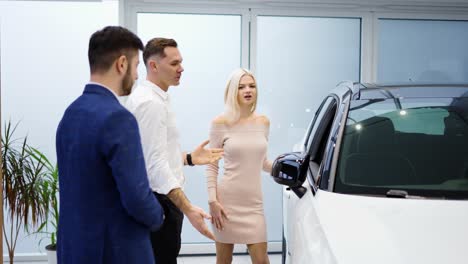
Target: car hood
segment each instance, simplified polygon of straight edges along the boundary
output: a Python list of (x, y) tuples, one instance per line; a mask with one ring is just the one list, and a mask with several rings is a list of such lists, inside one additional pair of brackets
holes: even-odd
[(317, 214), (330, 248), (338, 263), (426, 263), (466, 263), (468, 256), (466, 245), (468, 241), (468, 201), (416, 199), (405, 199), (338, 194), (324, 191), (319, 191), (316, 196), (316, 206)]

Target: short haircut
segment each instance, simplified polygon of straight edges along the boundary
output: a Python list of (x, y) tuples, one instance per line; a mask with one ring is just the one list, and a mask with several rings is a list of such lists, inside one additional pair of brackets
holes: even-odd
[(143, 52), (143, 60), (145, 65), (147, 64), (148, 60), (151, 56), (156, 55), (162, 58), (163, 58), (167, 55), (163, 52), (166, 47), (173, 47), (177, 48), (177, 43), (174, 39), (160, 38), (154, 38), (150, 40), (149, 40), (146, 45)]
[(108, 26), (100, 30), (95, 32), (91, 37), (89, 42), (88, 55), (91, 73), (102, 72), (109, 70), (109, 69), (116, 59), (123, 55), (127, 56), (128, 60), (132, 56), (134, 56), (135, 50), (138, 54), (138, 50), (143, 50), (143, 43), (134, 33), (125, 28), (118, 26)]

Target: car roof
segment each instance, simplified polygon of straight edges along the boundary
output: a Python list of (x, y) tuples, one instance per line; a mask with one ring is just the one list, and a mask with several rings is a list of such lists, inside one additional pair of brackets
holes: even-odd
[(392, 83), (386, 84), (364, 83), (344, 81), (338, 84), (332, 92), (342, 98), (351, 91), (352, 95), (352, 100), (386, 99), (399, 98), (451, 98), (468, 97), (468, 84), (458, 84), (444, 83), (438, 84), (432, 83), (428, 84), (424, 83)]
[(413, 84), (388, 84), (384, 85), (374, 84), (362, 84), (363, 88), (360, 88), (360, 99), (376, 99), (399, 98), (403, 97), (406, 98), (445, 98), (464, 97), (468, 97), (468, 84)]

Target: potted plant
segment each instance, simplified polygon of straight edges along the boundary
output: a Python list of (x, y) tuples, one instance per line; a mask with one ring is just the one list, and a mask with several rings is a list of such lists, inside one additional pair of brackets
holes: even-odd
[(37, 160), (43, 162), (45, 165), (45, 172), (43, 180), (41, 181), (42, 185), (42, 193), (43, 200), (46, 205), (47, 211), (44, 220), (39, 227), (34, 233), (45, 234), (46, 236), (42, 238), (40, 242), (44, 239), (50, 239), (50, 242), (45, 247), (47, 254), (49, 264), (57, 264), (56, 245), (58, 221), (58, 197), (57, 197), (59, 188), (58, 181), (58, 167), (50, 162), (45, 155), (36, 149), (33, 148), (32, 156)]
[[(5, 126), (5, 130), (2, 139), (2, 159), (3, 193), (4, 205), (7, 210), (2, 224), (4, 232), (5, 243), (8, 250), (9, 260), (11, 264), (14, 262), (14, 254), (19, 233), (23, 227), (27, 233), (31, 228), (35, 228), (46, 218), (48, 211), (48, 205), (45, 201), (43, 186), (44, 188), (45, 163), (34, 156), (34, 150), (28, 145), (27, 136), (21, 139), (13, 137), (18, 125), (12, 126), (10, 121)], [(6, 220), (10, 225), (10, 229), (5, 230), (5, 224)]]

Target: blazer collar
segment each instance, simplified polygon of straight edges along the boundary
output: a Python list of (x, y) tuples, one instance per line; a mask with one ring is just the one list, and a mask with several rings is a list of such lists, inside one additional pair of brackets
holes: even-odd
[(111, 97), (118, 101), (118, 99), (116, 95), (108, 88), (101, 84), (97, 83), (89, 83), (85, 86), (84, 93), (92, 93), (107, 96)]

